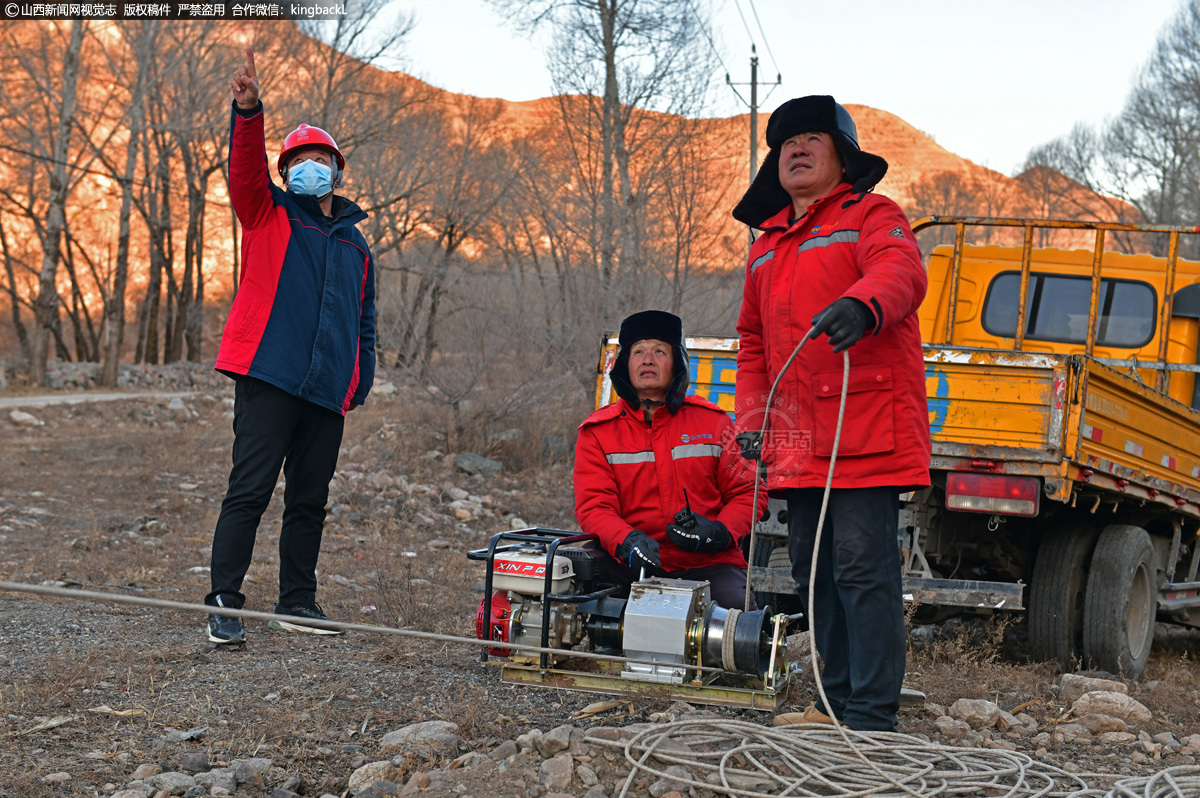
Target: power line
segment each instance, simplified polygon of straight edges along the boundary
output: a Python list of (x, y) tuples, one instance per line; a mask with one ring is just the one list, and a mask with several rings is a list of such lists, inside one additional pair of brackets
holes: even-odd
[(735, 7), (743, 24), (745, 30), (753, 46), (754, 43), (754, 37), (748, 25), (740, 6), (739, 0), (734, 0)]
[(754, 4), (754, 0), (749, 0), (750, 6), (757, 25), (773, 65), (778, 73), (781, 71), (770, 47), (769, 42), (763, 29)]
[(720, 53), (716, 47), (704, 21), (693, 4), (691, 0), (686, 0), (689, 7), (698, 21), (700, 28), (709, 44), (714, 54), (717, 58), (728, 79), (729, 71), (722, 58)]

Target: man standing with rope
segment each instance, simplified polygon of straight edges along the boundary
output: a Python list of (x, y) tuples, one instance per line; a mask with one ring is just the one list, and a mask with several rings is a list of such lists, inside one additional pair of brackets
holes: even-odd
[[(766, 439), (744, 446), (747, 456), (759, 455), (767, 465), (768, 488), (787, 497), (790, 557), (802, 599), (807, 603), (813, 550), (838, 418), (843, 373), (842, 351), (857, 344), (850, 359), (848, 395), (825, 524), (816, 561), (813, 606), (807, 608), (818, 651), (824, 662), (822, 680), (828, 704), (778, 716), (775, 724), (831, 722), (830, 713), (856, 731), (894, 730), (905, 666), (906, 646), (897, 533), (899, 492), (929, 485), (930, 444), (920, 332), (916, 313), (928, 285), (919, 250), (906, 217), (893, 201), (869, 192), (888, 170), (885, 159), (859, 149), (854, 122), (845, 108), (827, 96), (808, 96), (784, 102), (770, 117), (765, 136), (770, 149), (754, 182), (732, 213), (736, 219), (762, 231), (751, 248), (738, 327), (740, 342), (736, 388), (736, 414), (740, 432), (757, 431), (768, 418)], [(785, 372), (785, 364), (804, 337), (828, 336), (828, 341), (811, 340)], [(769, 408), (766, 403), (775, 383), (777, 392)]]

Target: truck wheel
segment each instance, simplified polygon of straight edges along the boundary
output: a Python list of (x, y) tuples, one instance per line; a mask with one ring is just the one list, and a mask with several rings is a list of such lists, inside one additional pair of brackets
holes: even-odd
[[(791, 564), (786, 540), (778, 541), (768, 538), (757, 538), (752, 565), (791, 572)], [(769, 604), (774, 613), (794, 614), (802, 611), (800, 596), (792, 594), (754, 591), (755, 600), (761, 610)], [(804, 626), (804, 618), (800, 622)]]
[(1093, 555), (1084, 611), (1083, 650), (1088, 666), (1136, 679), (1141, 676), (1146, 666), (1152, 645), (1156, 612), (1156, 573), (1153, 547), (1149, 534), (1142, 528), (1130, 525), (1116, 524), (1106, 527), (1100, 536)]
[(1032, 657), (1039, 661), (1056, 661), (1064, 671), (1073, 670), (1082, 657), (1085, 598), (1088, 581), (1089, 564), (1097, 536), (1095, 528), (1087, 522), (1076, 522), (1050, 532), (1041, 541), (1034, 566), (1029, 593), (1028, 625)]

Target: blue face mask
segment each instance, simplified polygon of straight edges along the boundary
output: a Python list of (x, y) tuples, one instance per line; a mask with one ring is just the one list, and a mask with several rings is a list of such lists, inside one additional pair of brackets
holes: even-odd
[(330, 168), (313, 160), (305, 160), (288, 169), (288, 189), (297, 194), (314, 196), (320, 198), (332, 192), (332, 172)]

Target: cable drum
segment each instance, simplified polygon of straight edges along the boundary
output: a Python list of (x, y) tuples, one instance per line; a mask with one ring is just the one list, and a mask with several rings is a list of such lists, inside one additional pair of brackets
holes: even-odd
[[(587, 743), (621, 749), (632, 768), (619, 797), (629, 796), (639, 773), (723, 795), (756, 798), (763, 796), (839, 796), (844, 798), (910, 796), (999, 796), (1015, 798), (1194, 798), (1200, 797), (1200, 766), (1176, 766), (1149, 777), (1129, 778), (1118, 774), (1072, 773), (1011, 750), (943, 747), (910, 735), (891, 732), (858, 733), (842, 728), (854, 743), (849, 748), (839, 729), (815, 725), (769, 728), (743, 721), (695, 719), (654, 726), (621, 743), (587, 734)], [(1107, 789), (1091, 786), (1089, 782), (1117, 783)], [(694, 777), (683, 776), (673, 765), (681, 766)]]
[(733, 643), (733, 659), (736, 671), (745, 674), (754, 674), (762, 678), (766, 677), (769, 664), (769, 643), (771, 639), (772, 622), (769, 614), (770, 607), (764, 609), (740, 613), (734, 628)]
[(746, 612), (735, 608), (724, 608), (713, 603), (703, 622), (703, 636), (699, 651), (701, 664), (705, 666), (716, 666), (727, 672), (733, 672), (765, 678), (769, 667), (769, 647), (773, 626), (770, 608)]

